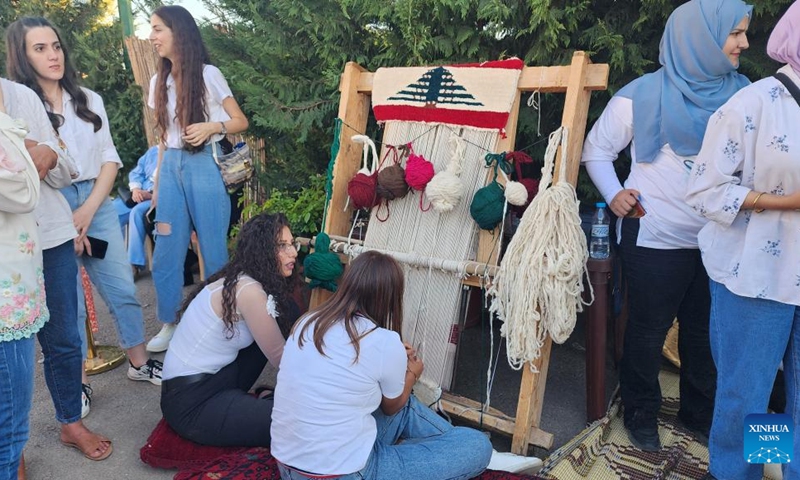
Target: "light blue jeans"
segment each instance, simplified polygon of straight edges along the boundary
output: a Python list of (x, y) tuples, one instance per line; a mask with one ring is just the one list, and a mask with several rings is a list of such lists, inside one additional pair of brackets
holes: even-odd
[(800, 398), (798, 394), (798, 375), (800, 371), (800, 307), (764, 299), (741, 297), (731, 292), (723, 285), (712, 280), (710, 284), (712, 299), (710, 323), (710, 337), (712, 354), (718, 371), (714, 414), (709, 442), (710, 471), (719, 480), (761, 480), (763, 465), (750, 465), (744, 459), (744, 418), (751, 413), (766, 413), (775, 375), (783, 359), (787, 400), (785, 413), (791, 415), (795, 423), (793, 461), (783, 466), (783, 476), (787, 479), (800, 479)]
[(151, 200), (146, 200), (136, 204), (133, 208), (129, 208), (118, 198), (112, 201), (117, 212), (122, 232), (124, 237), (127, 225), (131, 227), (127, 229), (128, 237), (127, 241), (128, 245), (128, 257), (130, 264), (140, 267), (144, 267), (146, 263), (145, 249), (144, 245), (146, 234), (146, 220), (145, 216), (150, 208)]
[[(374, 447), (365, 467), (361, 471), (339, 477), (338, 480), (392, 480), (403, 479), (426, 480), (455, 480), (468, 479), (478, 476), (486, 469), (492, 455), (492, 446), (487, 436), (477, 430), (464, 427), (454, 427), (421, 403), (412, 395), (405, 407), (393, 416), (387, 416), (378, 409), (373, 413), (377, 426), (377, 436)], [(278, 463), (282, 480), (313, 480), (314, 477), (307, 476)]]
[[(109, 245), (104, 259), (93, 258), (85, 255), (77, 257), (79, 265), (85, 267), (92, 282), (111, 312), (117, 331), (120, 346), (125, 350), (144, 343), (144, 323), (142, 309), (136, 295), (136, 289), (130, 264), (127, 258), (117, 213), (110, 198), (106, 198), (94, 216), (87, 235), (107, 241)], [(60, 190), (74, 211), (86, 201), (94, 185), (94, 180), (85, 180)], [(85, 324), (86, 314), (82, 284), (78, 274), (78, 327), (82, 342), (82, 350), (85, 358), (86, 350)]]
[(159, 172), (158, 201), (156, 212), (155, 245), (152, 276), (156, 290), (158, 319), (165, 323), (173, 323), (183, 297), (182, 293), (184, 264), (192, 230), (196, 231), (207, 277), (213, 275), (228, 262), (227, 233), (230, 217), (230, 200), (217, 165), (212, 157), (211, 146), (207, 145), (203, 151), (195, 154), (179, 149), (166, 149)]
[(0, 342), (0, 480), (16, 479), (19, 462), (22, 452), (29, 435), (29, 414), (33, 397), (35, 356), (34, 349), (35, 342), (32, 336), (24, 339)]

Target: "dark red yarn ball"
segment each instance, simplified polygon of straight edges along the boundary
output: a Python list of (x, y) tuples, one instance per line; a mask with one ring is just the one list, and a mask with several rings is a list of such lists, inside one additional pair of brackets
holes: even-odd
[(376, 186), (377, 180), (376, 175), (367, 175), (363, 173), (358, 173), (348, 182), (347, 191), (353, 205), (355, 209), (360, 209), (364, 208), (369, 209), (377, 205), (379, 200), (376, 194)]
[(410, 154), (406, 165), (405, 178), (406, 182), (412, 189), (420, 191), (423, 190), (433, 177), (435, 173), (433, 164), (420, 155)]

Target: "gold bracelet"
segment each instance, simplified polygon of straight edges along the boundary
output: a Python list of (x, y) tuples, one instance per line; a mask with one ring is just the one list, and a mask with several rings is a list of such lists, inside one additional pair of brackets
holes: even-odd
[(752, 206), (752, 210), (756, 213), (761, 213), (765, 210), (764, 208), (758, 209), (757, 210), (756, 205), (758, 201), (765, 192), (760, 192), (756, 197), (754, 201)]
[(413, 373), (411, 374), (415, 377), (415, 381), (416, 383), (419, 379), (418, 375), (414, 372), (409, 369), (407, 369), (407, 373)]

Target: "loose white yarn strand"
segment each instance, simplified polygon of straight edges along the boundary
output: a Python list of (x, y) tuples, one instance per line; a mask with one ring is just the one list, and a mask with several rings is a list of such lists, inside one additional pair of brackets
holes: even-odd
[[(563, 343), (573, 330), (578, 312), (582, 311), (584, 303), (581, 296), (588, 252), (578, 210), (579, 204), (574, 187), (565, 179), (567, 131), (563, 126), (550, 135), (540, 185), (546, 187), (539, 192), (525, 212), (509, 245), (488, 294), (493, 297), (490, 309), (503, 323), (501, 333), (507, 340), (507, 356), (510, 367), (519, 370), (527, 363), (536, 371), (532, 362), (540, 357), (542, 347), (548, 335), (557, 343)], [(560, 144), (562, 148), (561, 174), (559, 182), (551, 186), (556, 153)]]

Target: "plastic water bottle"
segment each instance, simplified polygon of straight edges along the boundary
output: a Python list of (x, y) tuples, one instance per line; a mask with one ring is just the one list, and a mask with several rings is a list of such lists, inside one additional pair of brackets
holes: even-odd
[(606, 205), (603, 201), (596, 203), (596, 210), (593, 216), (589, 252), (590, 257), (596, 259), (604, 259), (608, 258), (610, 254), (609, 231), (609, 226), (610, 220), (609, 215), (606, 211)]

